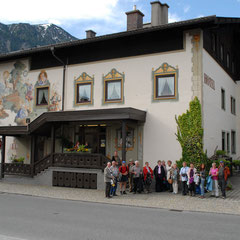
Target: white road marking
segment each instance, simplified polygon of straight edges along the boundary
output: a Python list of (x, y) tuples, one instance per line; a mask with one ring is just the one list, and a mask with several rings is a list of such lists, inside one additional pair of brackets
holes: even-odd
[(12, 237), (4, 235), (1, 235), (0, 233), (0, 240), (26, 240), (28, 239), (18, 238)]

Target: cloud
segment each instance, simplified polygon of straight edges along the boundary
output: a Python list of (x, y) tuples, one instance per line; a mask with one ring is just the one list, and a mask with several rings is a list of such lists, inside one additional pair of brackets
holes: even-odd
[(67, 2), (64, 0), (42, 0), (36, 4), (36, 1), (30, 0), (12, 0), (10, 1), (1, 1), (1, 8), (0, 21), (5, 22), (27, 22), (31, 23), (48, 22), (60, 23), (64, 22), (68, 20), (72, 20), (103, 19), (108, 20), (115, 16), (112, 14), (114, 13), (113, 9), (115, 8), (119, 0), (68, 0)]
[(189, 12), (190, 8), (189, 4), (188, 6), (185, 6), (184, 9), (184, 13), (185, 13)]
[(170, 13), (169, 14), (169, 23), (181, 21), (182, 20), (181, 17), (180, 18), (177, 14), (173, 13), (174, 14)]

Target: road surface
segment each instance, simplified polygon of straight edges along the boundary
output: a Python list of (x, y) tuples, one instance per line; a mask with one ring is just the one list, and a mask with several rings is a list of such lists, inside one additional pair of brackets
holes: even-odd
[(107, 204), (102, 204), (45, 198), (2, 193), (0, 196), (0, 240), (76, 240), (121, 240), (130, 239), (145, 240), (149, 239), (154, 240), (196, 240), (240, 240), (240, 216), (236, 215), (173, 211), (160, 209), (123, 206)]

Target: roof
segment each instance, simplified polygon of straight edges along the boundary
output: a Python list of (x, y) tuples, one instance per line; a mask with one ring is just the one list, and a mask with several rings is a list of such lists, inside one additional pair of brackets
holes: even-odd
[(77, 122), (100, 121), (114, 121), (119, 120), (117, 121), (127, 120), (134, 121), (145, 122), (146, 118), (146, 112), (144, 111), (133, 108), (114, 108), (110, 109), (85, 110), (75, 111), (67, 111), (49, 112), (45, 112), (38, 117), (34, 120), (27, 126), (0, 126), (0, 135), (13, 136), (27, 135), (36, 132), (49, 131), (49, 127), (54, 123), (73, 122)]
[(57, 49), (70, 47), (85, 44), (87, 43), (100, 41), (118, 38), (150, 32), (156, 31), (160, 31), (168, 29), (176, 28), (181, 27), (189, 28), (194, 27), (197, 25), (199, 25), (207, 23), (219, 24), (224, 23), (240, 23), (240, 18), (228, 18), (216, 17), (216, 15), (212, 15), (212, 16), (203, 17), (189, 20), (165, 24), (157, 26), (144, 28), (128, 31), (100, 36), (92, 38), (78, 40), (67, 42), (32, 48), (3, 54), (0, 54), (0, 60), (2, 60), (13, 57), (25, 57), (34, 53), (42, 52), (47, 50), (51, 50), (53, 48)]

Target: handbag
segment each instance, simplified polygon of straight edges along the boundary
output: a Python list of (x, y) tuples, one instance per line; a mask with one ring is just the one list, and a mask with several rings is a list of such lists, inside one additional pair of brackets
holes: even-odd
[(173, 183), (173, 179), (171, 177), (168, 179), (168, 183), (171, 184)]

